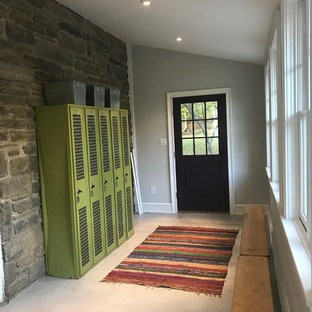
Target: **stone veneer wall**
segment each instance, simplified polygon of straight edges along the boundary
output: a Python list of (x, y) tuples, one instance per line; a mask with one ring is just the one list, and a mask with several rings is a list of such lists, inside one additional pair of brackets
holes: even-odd
[(44, 105), (42, 85), (44, 81), (67, 80), (80, 80), (87, 83), (104, 85), (119, 88), (121, 92), (121, 107), (129, 109), (126, 44), (91, 23), (72, 11), (52, 0), (0, 0), (0, 228), (4, 265), (5, 287), (5, 300), (10, 299), (45, 273), (43, 237), (40, 200), (40, 187), (36, 139), (35, 106)]

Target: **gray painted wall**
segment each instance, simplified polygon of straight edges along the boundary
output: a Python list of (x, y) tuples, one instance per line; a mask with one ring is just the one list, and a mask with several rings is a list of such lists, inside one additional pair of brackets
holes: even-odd
[[(230, 87), (232, 91), (233, 154), (235, 197), (236, 204), (256, 203), (265, 204), (269, 202), (267, 179), (265, 173), (265, 111), (263, 66), (232, 61), (140, 46), (132, 46), (134, 97), (134, 106), (136, 126), (138, 167), (142, 199), (142, 203), (170, 203), (168, 146), (159, 145), (159, 138), (168, 138), (166, 92)], [(156, 187), (156, 194), (151, 194), (150, 189), (151, 185)]]

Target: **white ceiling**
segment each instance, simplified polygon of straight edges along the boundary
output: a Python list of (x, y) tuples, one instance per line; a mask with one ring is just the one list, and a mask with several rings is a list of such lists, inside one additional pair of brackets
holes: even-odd
[[(280, 0), (152, 0), (151, 7), (143, 7), (139, 0), (58, 0), (58, 1), (127, 43), (167, 49), (252, 63), (263, 64), (268, 37), (275, 9)], [(183, 41), (179, 43), (174, 40), (178, 36), (183, 36)]]

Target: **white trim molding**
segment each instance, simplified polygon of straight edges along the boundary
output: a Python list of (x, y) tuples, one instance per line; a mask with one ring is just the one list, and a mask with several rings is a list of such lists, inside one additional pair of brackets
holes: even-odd
[(3, 262), (2, 249), (1, 234), (0, 237), (0, 306), (4, 299), (4, 277)]
[(233, 158), (232, 119), (231, 91), (231, 88), (218, 88), (216, 89), (207, 89), (187, 91), (169, 92), (167, 94), (167, 109), (168, 131), (169, 164), (170, 184), (170, 190), (172, 206), (172, 212), (177, 214), (178, 210), (176, 194), (177, 193), (176, 178), (176, 169), (174, 153), (174, 135), (173, 112), (173, 99), (177, 97), (199, 96), (203, 95), (218, 94), (226, 94), (226, 107), (227, 129), (228, 162), (229, 195), (230, 213), (232, 215), (236, 214), (235, 203), (234, 186), (233, 163)]
[(142, 203), (143, 211), (143, 213), (175, 213), (175, 211), (173, 211), (173, 208), (171, 203)]

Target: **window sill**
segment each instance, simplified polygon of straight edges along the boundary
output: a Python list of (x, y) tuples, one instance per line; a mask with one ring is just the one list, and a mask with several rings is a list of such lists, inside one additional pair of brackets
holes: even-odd
[(312, 312), (312, 295), (311, 272), (311, 259), (307, 241), (303, 232), (303, 228), (299, 220), (291, 220), (281, 217), (279, 184), (270, 181), (269, 179), (270, 186), (279, 211), (280, 216), (290, 249), (296, 266), (296, 270), (298, 274), (303, 289), (305, 294), (307, 307), (308, 306)]
[(311, 310), (312, 305), (311, 270), (311, 261), (308, 253), (305, 247), (305, 244), (301, 238), (301, 236), (298, 231), (296, 224), (297, 221), (300, 222), (299, 220), (288, 220), (284, 218), (281, 218), (282, 222), (288, 241), (293, 257), (300, 280), (305, 294), (307, 305)]

